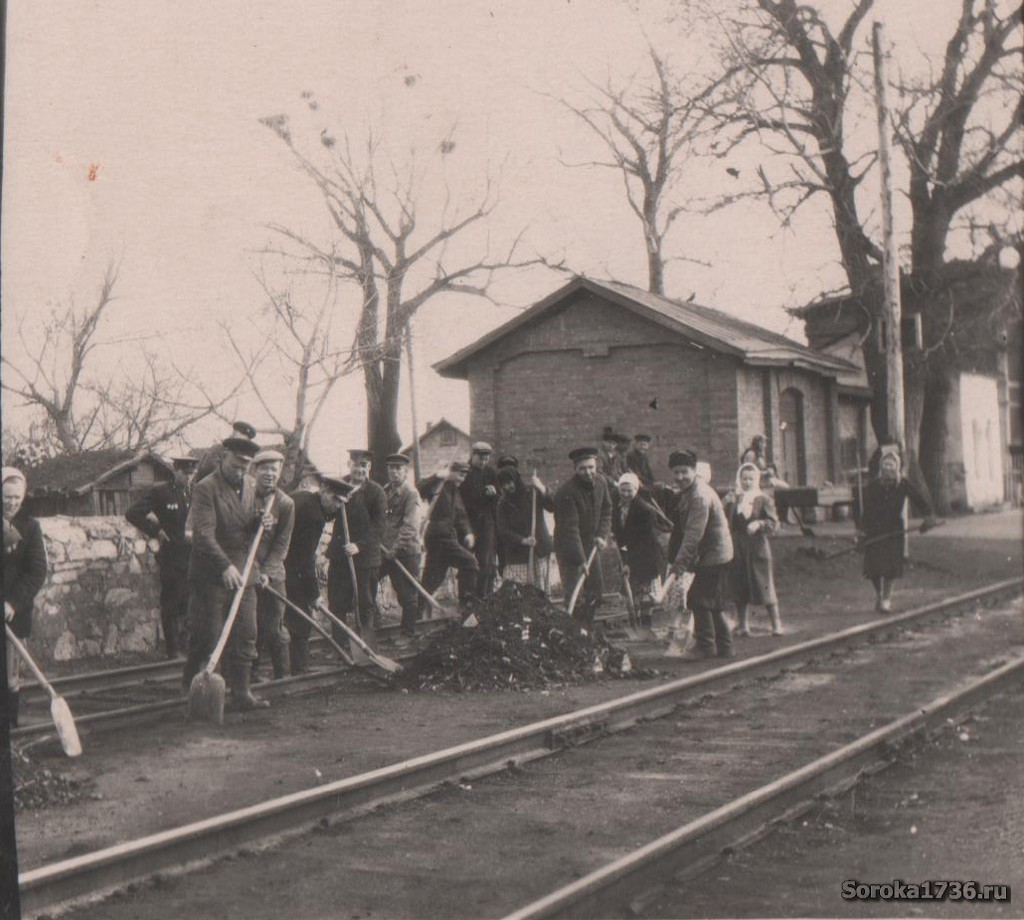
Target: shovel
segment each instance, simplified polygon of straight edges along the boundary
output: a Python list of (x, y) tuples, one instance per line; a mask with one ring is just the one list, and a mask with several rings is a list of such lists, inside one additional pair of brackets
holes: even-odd
[(629, 624), (626, 630), (627, 637), (634, 641), (653, 638), (653, 633), (649, 628), (641, 627), (629, 577), (629, 569), (624, 563), (620, 548), (616, 544), (616, 554), (619, 565), (621, 578), (625, 596), (629, 620)]
[[(668, 627), (666, 657), (681, 657), (686, 650), (687, 640), (692, 631), (692, 611), (686, 610), (673, 613), (671, 622)], [(654, 595), (655, 605), (663, 605), (669, 593), (676, 582), (677, 578), (674, 574), (668, 576)], [(684, 583), (684, 587), (688, 590), (689, 585)]]
[(870, 538), (861, 542), (835, 552), (827, 553), (819, 548), (804, 548), (805, 553), (821, 561), (829, 561), (862, 550), (868, 546), (894, 538), (907, 535), (911, 533), (922, 533), (926, 530), (931, 530), (945, 525), (946, 520), (939, 520), (929, 524), (927, 528), (923, 524), (915, 528), (903, 529)]
[[(351, 579), (353, 596), (352, 598), (353, 608), (356, 612), (356, 617), (360, 632), (366, 631), (369, 647), (376, 647), (376, 636), (372, 622), (363, 624), (359, 601), (359, 590), (356, 570), (353, 557), (346, 552), (346, 558)], [(343, 535), (346, 545), (351, 542), (346, 506), (343, 502), (341, 506), (341, 519), (343, 531)]]
[(411, 583), (415, 589), (436, 611), (450, 617), (452, 613), (451, 609), (442, 605), (430, 594), (424, 589), (418, 579), (396, 558), (392, 557), (391, 561), (399, 570)]
[(596, 542), (587, 558), (582, 572), (571, 595), (570, 601), (567, 610), (567, 615), (571, 618), (579, 596), (587, 577), (592, 563), (596, 555), (598, 548)]
[(291, 610), (306, 621), (321, 635), (327, 640), (343, 660), (351, 666), (355, 666), (354, 660), (314, 618), (284, 595), (268, 585), (262, 589), (281, 601)]
[(322, 612), (349, 637), (356, 647), (361, 650), (370, 661), (389, 673), (399, 673), (403, 667), (397, 662), (372, 650), (360, 636), (331, 611), (321, 602), (318, 609)]
[[(223, 723), (226, 684), (222, 676), (214, 673), (225, 647), (239, 610), (242, 597), (247, 585), (259, 544), (263, 534), (262, 524), (257, 529), (248, 553), (241, 576), (241, 585), (237, 588), (227, 617), (216, 646), (205, 666), (192, 680), (188, 694), (188, 717), (213, 721), (219, 725)], [(274, 497), (272, 492), (263, 514), (270, 512)]]
[(68, 757), (77, 757), (83, 752), (73, 716), (65, 699), (60, 696), (31, 657), (26, 647), (17, 637), (8, 624), (6, 628), (8, 642), (11, 642), (33, 673), (40, 686), (44, 687), (51, 697), (51, 716), (58, 734), (63, 750)]

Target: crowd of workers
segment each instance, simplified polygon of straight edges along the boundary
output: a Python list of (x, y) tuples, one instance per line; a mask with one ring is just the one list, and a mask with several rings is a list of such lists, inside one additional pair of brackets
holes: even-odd
[[(175, 457), (175, 479), (152, 489), (129, 508), (127, 519), (159, 544), (162, 630), (169, 658), (186, 651), (185, 688), (213, 652), (233, 600), (239, 607), (222, 665), (237, 709), (268, 706), (252, 689), (258, 660), (269, 658), (275, 679), (308, 670), (309, 616), (321, 610), (349, 620), (372, 649), (380, 620), (377, 599), (381, 581), (388, 580), (402, 610), (399, 643), (412, 643), (428, 600), (454, 568), (460, 604), (491, 594), (499, 577), (515, 577), (524, 569), (531, 584), (550, 586), (550, 557), (554, 555), (566, 598), (574, 593), (573, 617), (591, 629), (604, 594), (601, 550), (614, 548), (622, 575), (641, 610), (647, 609), (662, 578), (686, 584), (686, 605), (693, 612), (695, 645), (688, 658), (730, 657), (734, 637), (749, 636), (749, 606), (765, 606), (774, 636), (783, 634), (769, 539), (780, 525), (771, 489), (776, 482), (759, 438), (742, 457), (733, 488), (723, 500), (706, 479), (694, 451), (676, 450), (667, 458), (674, 482), (656, 483), (651, 468), (649, 435), (623, 436), (606, 427), (599, 447), (580, 447), (568, 453), (573, 473), (553, 494), (534, 472), (526, 476), (513, 456), (497, 457), (487, 442), (473, 443), (468, 463), (458, 461), (416, 483), (409, 482), (410, 458), (401, 453), (385, 457), (386, 484), (371, 479), (374, 457), (369, 450), (349, 450), (346, 476), (315, 475), (317, 487), (288, 494), (279, 485), (286, 459), (281, 452), (258, 446), (252, 426), (236, 421), (230, 436), (199, 457)], [(876, 473), (864, 492), (860, 528), (867, 539), (863, 573), (875, 585), (877, 610), (889, 611), (893, 581), (902, 575), (903, 539), (878, 539), (899, 530), (914, 487), (901, 475), (898, 448), (880, 448)], [(41, 525), (22, 510), (27, 483), (22, 470), (3, 467), (5, 612), (8, 628), (23, 639), (31, 633), (32, 605), (48, 573)], [(6, 660), (12, 719), (17, 724), (19, 660), (9, 643)], [(328, 523), (333, 527), (325, 549), (327, 600), (321, 594), (320, 549)], [(733, 631), (723, 611), (731, 600), (738, 621)], [(549, 532), (545, 514), (554, 515), (554, 534)]]

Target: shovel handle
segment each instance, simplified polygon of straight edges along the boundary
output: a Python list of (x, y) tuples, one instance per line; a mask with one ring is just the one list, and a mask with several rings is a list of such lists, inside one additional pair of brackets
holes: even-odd
[(12, 643), (15, 648), (26, 663), (40, 685), (43, 686), (50, 695), (52, 699), (56, 699), (58, 695), (52, 684), (48, 681), (42, 671), (35, 662), (29, 653), (26, 647), (13, 631), (9, 624), (5, 624), (8, 641)]
[(392, 558), (391, 560), (399, 570), (403, 573), (413, 586), (418, 593), (432, 606), (437, 609), (442, 609), (438, 601), (422, 587), (420, 583), (404, 565), (396, 558)]
[(311, 616), (288, 598), (269, 585), (263, 589), (280, 600), (291, 610), (305, 620), (329, 642), (347, 664), (354, 666), (354, 661), (323, 627)]
[[(537, 493), (535, 487), (531, 487), (531, 540), (535, 541), (536, 537), (537, 513)], [(528, 565), (527, 580), (530, 585), (534, 585), (534, 575), (535, 545), (531, 542), (528, 555)]]
[(655, 591), (654, 599), (655, 603), (659, 605), (663, 604), (666, 597), (677, 579), (676, 574), (670, 574), (662, 584), (660, 590)]
[(567, 615), (571, 617), (580, 593), (588, 575), (592, 562), (596, 555), (598, 547), (595, 543), (586, 560), (584, 566), (583, 571), (578, 579), (575, 587), (572, 593), (567, 611)]
[[(920, 533), (923, 527), (919, 526), (915, 528), (903, 529), (869, 538), (850, 547), (840, 550), (825, 557), (826, 561), (861, 550), (868, 546), (891, 539), (904, 536), (913, 533)], [(940, 519), (930, 526), (929, 530), (938, 528), (945, 525), (946, 521)]]
[[(246, 588), (260, 541), (263, 535), (262, 523), (260, 523), (249, 550), (243, 570), (241, 574), (242, 584), (237, 588), (227, 617), (216, 646), (204, 670), (208, 674), (212, 674), (216, 668), (222, 655), (239, 609), (242, 597)], [(275, 493), (271, 493), (264, 509), (263, 514), (269, 513), (273, 505)]]
[(336, 625), (365, 653), (373, 659), (376, 655), (359, 635), (324, 605), (322, 605), (318, 608)]
[[(352, 583), (354, 605), (358, 610), (358, 590), (357, 577), (353, 557), (346, 552), (346, 556)], [(343, 537), (347, 546), (350, 542), (350, 532), (348, 523), (347, 512), (344, 502), (341, 506), (341, 518), (343, 533)]]

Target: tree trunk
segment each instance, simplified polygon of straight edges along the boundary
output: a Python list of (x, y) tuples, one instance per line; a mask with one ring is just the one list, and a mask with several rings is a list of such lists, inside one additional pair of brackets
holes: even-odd
[(949, 513), (951, 500), (947, 458), (949, 430), (947, 413), (954, 382), (955, 372), (948, 361), (931, 361), (925, 380), (920, 438), (920, 451), (922, 470), (930, 491), (934, 512), (941, 515)]
[(660, 296), (664, 296), (664, 265), (660, 247), (656, 246), (653, 240), (648, 238), (647, 245), (649, 279), (648, 290)]
[(400, 351), (392, 355), (393, 348), (389, 345), (382, 362), (364, 366), (364, 377), (366, 385), (368, 447), (374, 455), (372, 478), (381, 483), (386, 481), (385, 458), (401, 449), (401, 441), (397, 426), (400, 368)]

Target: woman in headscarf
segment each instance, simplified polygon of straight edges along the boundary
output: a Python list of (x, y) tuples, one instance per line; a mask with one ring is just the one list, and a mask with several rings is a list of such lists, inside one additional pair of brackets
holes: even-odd
[[(530, 547), (534, 546), (534, 563), (533, 584), (540, 585), (539, 563), (551, 555), (553, 543), (544, 516), (544, 511), (554, 512), (554, 501), (539, 478), (534, 474), (529, 485), (524, 483), (518, 469), (510, 464), (499, 469), (497, 475), (500, 495), (496, 511), (499, 548), (505, 566), (522, 566), (525, 570), (529, 565)], [(530, 534), (534, 517), (533, 500), (536, 493), (536, 523), (535, 534)]]
[[(44, 584), (48, 568), (42, 531), (38, 521), (21, 511), (27, 488), (25, 475), (14, 467), (2, 467), (2, 480), (4, 564), (3, 586), (5, 621), (19, 639), (26, 639), (30, 636), (35, 597)], [(13, 644), (8, 642), (6, 646), (6, 658), (10, 720), (12, 727), (17, 727), (19, 715), (21, 660)]]
[(630, 586), (635, 598), (644, 598), (649, 594), (652, 582), (665, 571), (666, 562), (662, 544), (659, 539), (660, 519), (656, 510), (649, 502), (639, 495), (641, 485), (639, 477), (634, 472), (626, 472), (617, 479), (618, 498), (613, 507), (612, 532), (628, 572)]
[(736, 476), (735, 491), (728, 495), (724, 504), (733, 542), (734, 556), (731, 566), (731, 589), (737, 612), (737, 628), (732, 635), (739, 637), (750, 636), (747, 614), (750, 605), (765, 606), (771, 619), (772, 635), (778, 636), (783, 634), (774, 580), (773, 559), (768, 537), (776, 531), (779, 521), (772, 497), (761, 490), (761, 471), (755, 462), (741, 464)]
[[(866, 543), (864, 550), (863, 575), (872, 581), (876, 592), (876, 610), (888, 613), (891, 609), (891, 598), (895, 580), (902, 577), (907, 545), (906, 527), (907, 517), (907, 498), (911, 499), (925, 510), (927, 517), (921, 528), (922, 533), (934, 525), (930, 503), (911, 482), (901, 475), (902, 460), (899, 447), (893, 443), (879, 447), (877, 473), (864, 488), (863, 508), (859, 529), (859, 538)], [(885, 535), (891, 535), (873, 542), (867, 542)]]

